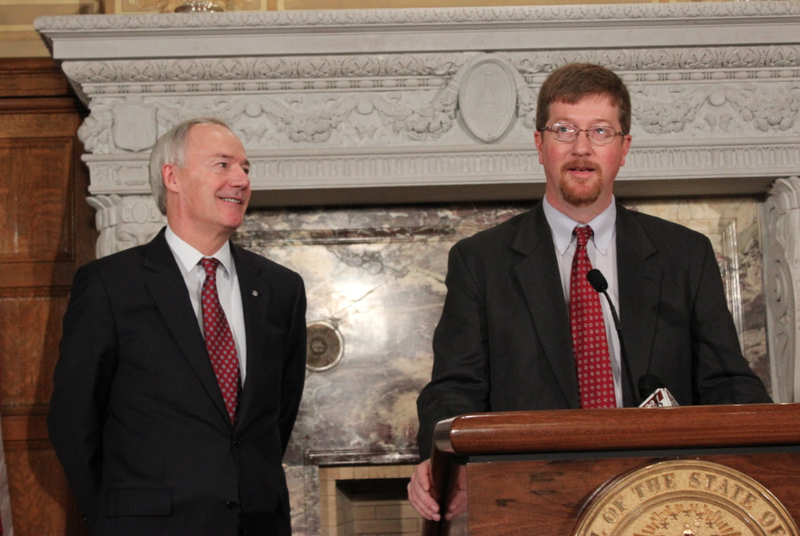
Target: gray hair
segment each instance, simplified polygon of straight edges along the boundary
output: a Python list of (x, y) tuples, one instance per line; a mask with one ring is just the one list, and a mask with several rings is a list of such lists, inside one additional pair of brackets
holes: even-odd
[(149, 173), (151, 191), (157, 206), (162, 214), (166, 216), (166, 188), (163, 180), (162, 169), (165, 164), (171, 164), (181, 167), (185, 167), (185, 149), (189, 131), (192, 126), (203, 124), (215, 124), (231, 130), (229, 126), (224, 121), (209, 117), (200, 117), (185, 121), (174, 127), (158, 139), (152, 150), (149, 163)]

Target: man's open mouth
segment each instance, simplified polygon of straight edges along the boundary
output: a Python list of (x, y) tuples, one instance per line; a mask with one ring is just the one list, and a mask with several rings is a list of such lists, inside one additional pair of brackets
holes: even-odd
[(576, 173), (591, 173), (596, 171), (596, 167), (594, 165), (587, 162), (577, 161), (572, 161), (574, 162), (569, 162), (563, 166), (563, 169), (569, 172)]

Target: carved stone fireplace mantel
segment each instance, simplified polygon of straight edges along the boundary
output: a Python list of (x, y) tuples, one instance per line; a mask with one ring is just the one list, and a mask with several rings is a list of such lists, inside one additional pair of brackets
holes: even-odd
[(630, 87), (633, 101), (633, 146), (618, 179), (618, 194), (642, 196), (769, 193), (764, 218), (773, 390), (780, 400), (800, 400), (800, 367), (797, 363), (797, 306), (800, 302), (800, 249), (797, 245), (800, 172), (800, 2), (691, 3), (432, 9), (42, 17), (35, 24), (91, 112), (80, 130), (91, 178), (89, 202), (98, 210), (99, 256), (146, 241), (164, 222), (149, 197), (147, 159), (157, 137), (182, 120), (202, 114), (223, 117), (243, 140), (252, 164), (254, 205), (358, 203), (381, 201), (442, 201), (534, 198), (542, 194), (544, 178), (532, 142), (536, 94), (543, 80), (555, 67), (580, 60), (606, 65), (619, 73)]

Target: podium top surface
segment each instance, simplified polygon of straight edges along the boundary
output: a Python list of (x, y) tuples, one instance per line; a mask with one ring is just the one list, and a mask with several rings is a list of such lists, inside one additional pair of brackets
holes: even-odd
[(621, 451), (655, 449), (800, 445), (800, 404), (755, 404), (750, 405), (699, 406), (662, 408), (628, 408), (597, 410), (564, 410), (484, 413), (459, 416), (439, 423), (435, 432), (436, 449), (443, 453), (463, 455), (510, 454), (558, 452)]

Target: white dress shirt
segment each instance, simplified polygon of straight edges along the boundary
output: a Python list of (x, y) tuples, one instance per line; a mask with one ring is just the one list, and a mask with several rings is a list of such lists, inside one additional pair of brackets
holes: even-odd
[[(608, 282), (607, 292), (620, 315), (617, 270), (616, 239), (616, 207), (615, 200), (612, 196), (612, 202), (606, 209), (588, 224), (593, 229), (593, 236), (587, 244), (587, 253), (593, 268), (600, 270)], [(565, 300), (569, 310), (569, 298), (572, 263), (578, 240), (573, 234), (574, 227), (583, 225), (576, 222), (556, 209), (544, 197), (543, 202), (544, 213), (551, 229), (557, 257)], [(604, 296), (600, 295), (613, 373), (617, 407), (622, 407), (621, 368), (619, 341), (610, 308)]]
[[(239, 361), (241, 382), (244, 387), (246, 368), (246, 337), (242, 301), (238, 277), (231, 253), (230, 242), (226, 241), (222, 248), (211, 256), (219, 261), (217, 272), (217, 289), (221, 305), (231, 328)], [(205, 270), (199, 263), (205, 256), (180, 238), (167, 226), (165, 238), (173, 254), (186, 284), (200, 330), (204, 332), (202, 312), (202, 288), (205, 278)]]

